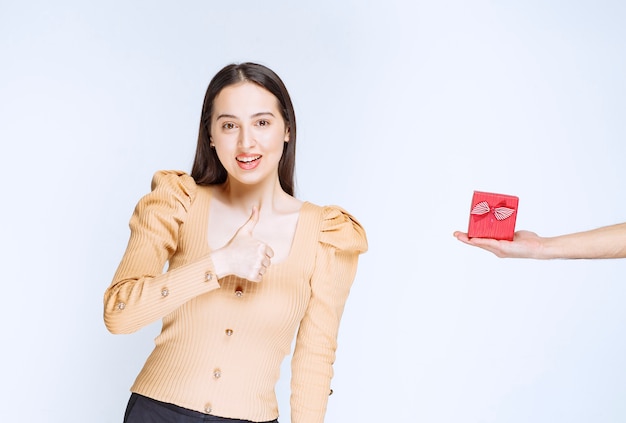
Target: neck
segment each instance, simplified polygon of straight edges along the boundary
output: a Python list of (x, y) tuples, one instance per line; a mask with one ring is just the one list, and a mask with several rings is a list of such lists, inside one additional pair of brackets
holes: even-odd
[(229, 178), (223, 185), (221, 190), (224, 200), (228, 202), (233, 208), (240, 209), (247, 213), (254, 207), (257, 207), (262, 214), (264, 210), (275, 210), (280, 200), (289, 196), (281, 187), (278, 179), (269, 183), (256, 185), (252, 186), (240, 183)]

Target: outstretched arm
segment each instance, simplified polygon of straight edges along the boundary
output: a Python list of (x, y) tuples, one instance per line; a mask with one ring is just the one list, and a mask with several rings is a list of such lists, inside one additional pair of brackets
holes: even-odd
[(626, 223), (621, 223), (591, 230), (552, 237), (541, 237), (531, 231), (519, 231), (515, 233), (513, 241), (505, 241), (482, 238), (468, 238), (467, 233), (456, 231), (453, 235), (460, 241), (489, 251), (501, 258), (566, 259), (593, 259), (626, 258)]

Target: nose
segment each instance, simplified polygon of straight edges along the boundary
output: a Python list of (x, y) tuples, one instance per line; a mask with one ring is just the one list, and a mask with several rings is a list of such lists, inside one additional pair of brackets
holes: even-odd
[(256, 141), (254, 131), (250, 128), (243, 126), (240, 131), (239, 135), (239, 139), (238, 141), (241, 148), (245, 150), (249, 149), (255, 145)]

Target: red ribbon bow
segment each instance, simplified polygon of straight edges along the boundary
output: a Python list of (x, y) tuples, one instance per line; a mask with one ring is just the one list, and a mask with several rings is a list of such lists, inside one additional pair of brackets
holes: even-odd
[(481, 201), (474, 206), (471, 212), (472, 215), (484, 215), (492, 211), (497, 220), (500, 221), (504, 220), (510, 217), (515, 211), (515, 209), (510, 208), (502, 206), (493, 208), (489, 206), (488, 201)]

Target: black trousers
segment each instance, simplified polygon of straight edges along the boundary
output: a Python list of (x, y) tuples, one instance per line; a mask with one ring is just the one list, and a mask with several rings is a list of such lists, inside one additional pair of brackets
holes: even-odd
[[(171, 404), (159, 401), (134, 393), (132, 393), (127, 406), (124, 418), (124, 423), (200, 423), (211, 422), (234, 423), (254, 423), (247, 420), (234, 419), (221, 417), (210, 415), (187, 409)], [(261, 423), (278, 423), (278, 419), (267, 422), (258, 422)]]

